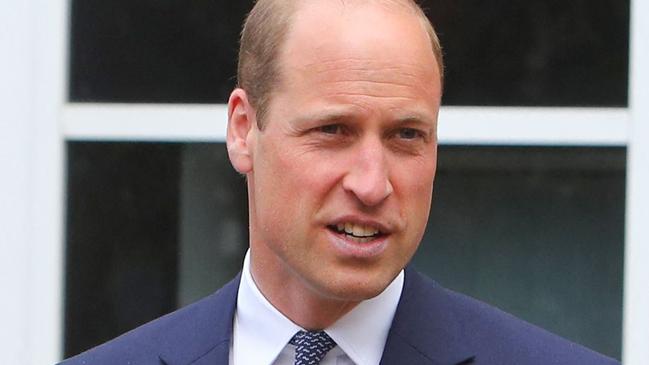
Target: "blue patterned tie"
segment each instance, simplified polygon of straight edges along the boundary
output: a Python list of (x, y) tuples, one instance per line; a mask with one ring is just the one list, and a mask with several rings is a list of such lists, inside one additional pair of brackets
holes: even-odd
[(289, 342), (292, 345), (296, 346), (295, 359), (295, 365), (317, 365), (325, 357), (326, 353), (336, 346), (336, 344), (324, 331), (312, 332), (298, 331)]

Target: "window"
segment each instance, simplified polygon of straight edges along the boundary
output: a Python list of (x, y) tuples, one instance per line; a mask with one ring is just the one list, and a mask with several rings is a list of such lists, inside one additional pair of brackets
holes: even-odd
[[(131, 124), (118, 124), (119, 135), (84, 135), (74, 128), (101, 120), (104, 126), (122, 122), (103, 113), (120, 108), (107, 103), (150, 103), (147, 108), (167, 108), (160, 103), (193, 104), (225, 102), (235, 83), (237, 40), (242, 20), (252, 1), (84, 1), (72, 0), (69, 71), (68, 112), (82, 103), (92, 110), (67, 131), (68, 171), (67, 190), (65, 355), (75, 354), (204, 295), (221, 286), (239, 270), (247, 244), (246, 182), (230, 168), (221, 137), (207, 143), (186, 137), (186, 126), (193, 121), (180, 117), (164, 127), (175, 131), (153, 142), (141, 134), (128, 132), (158, 122), (154, 112)], [(440, 163), (428, 231), (413, 264), (446, 286), (487, 301), (539, 325), (619, 359), (621, 347), (626, 148), (590, 143), (570, 146), (542, 139), (518, 148), (508, 131), (493, 127), (497, 145), (457, 141), (440, 147)], [(504, 107), (553, 107), (534, 111), (542, 124), (544, 112), (554, 117), (552, 126), (572, 123), (572, 114), (554, 113), (557, 109), (574, 111), (583, 120), (590, 119), (580, 107), (597, 108), (626, 107), (628, 103), (629, 1), (495, 1), (480, 3), (462, 1), (422, 2), (435, 24), (445, 50), (447, 68), (444, 104), (456, 108), (453, 118), (472, 119), (476, 106), (485, 107), (500, 116)], [(508, 117), (525, 125), (530, 109), (507, 109)]]

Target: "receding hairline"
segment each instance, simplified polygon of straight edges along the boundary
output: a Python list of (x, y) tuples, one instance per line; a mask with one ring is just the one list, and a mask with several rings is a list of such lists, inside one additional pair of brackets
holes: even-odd
[[(252, 10), (246, 19), (242, 33), (238, 72), (238, 86), (244, 89), (249, 95), (250, 102), (256, 110), (258, 127), (262, 128), (272, 95), (282, 81), (281, 50), (286, 44), (297, 13), (313, 2), (302, 0), (257, 0)], [(338, 0), (337, 4), (344, 6), (359, 6), (369, 4), (382, 5), (408, 12), (419, 20), (423, 30), (427, 35), (438, 68), (440, 80), (440, 87), (443, 88), (444, 72), (443, 55), (439, 40), (432, 24), (416, 0)]]
[[(441, 81), (443, 80), (444, 74), (443, 56), (440, 42), (432, 23), (416, 0), (337, 0), (337, 2), (343, 6), (359, 6), (369, 4), (384, 5), (385, 7), (394, 9), (396, 6), (399, 10), (403, 10), (416, 17), (422, 27), (422, 31), (426, 33), (437, 64), (439, 68)], [(295, 23), (294, 18), (297, 13), (314, 1), (300, 0), (284, 0), (288, 3), (292, 3), (290, 9), (289, 20), (286, 31), (279, 48), (281, 49), (286, 43), (292, 28)], [(335, 2), (335, 0), (320, 0), (327, 2)], [(278, 50), (278, 57), (282, 54)], [(269, 0), (273, 2), (278, 0)]]

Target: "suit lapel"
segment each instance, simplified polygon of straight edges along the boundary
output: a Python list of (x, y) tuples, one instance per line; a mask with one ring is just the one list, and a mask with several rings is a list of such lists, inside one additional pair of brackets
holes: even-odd
[[(220, 344), (213, 348), (207, 353), (202, 355), (196, 359), (189, 362), (184, 362), (181, 364), (202, 365), (229, 365), (229, 354), (230, 350), (229, 341)], [(163, 359), (163, 363), (167, 365), (174, 365), (177, 363), (169, 362)]]
[(178, 315), (183, 317), (177, 319), (175, 328), (169, 328), (159, 343), (163, 344), (159, 357), (163, 364), (170, 365), (228, 365), (233, 321), (240, 278), (240, 274), (229, 283), (212, 295), (182, 310)]
[(451, 365), (472, 364), (474, 356), (463, 340), (465, 336), (462, 332), (462, 318), (457, 313), (443, 288), (408, 267), (405, 272), (404, 287), (386, 343), (382, 359), (381, 365), (408, 364)]

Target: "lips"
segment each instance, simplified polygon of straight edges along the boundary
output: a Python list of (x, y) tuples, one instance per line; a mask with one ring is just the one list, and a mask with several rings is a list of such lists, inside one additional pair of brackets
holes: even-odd
[(381, 239), (388, 235), (389, 231), (386, 227), (379, 223), (373, 221), (349, 218), (342, 218), (336, 222), (327, 226), (328, 229), (342, 240), (354, 245), (359, 243), (367, 246), (384, 240)]
[(370, 259), (373, 260), (378, 258), (387, 248), (389, 243), (388, 234), (373, 225), (354, 223), (349, 222), (349, 224), (345, 223), (338, 223), (334, 225), (326, 226), (329, 233), (330, 241), (340, 257), (366, 260)]
[(336, 224), (328, 226), (329, 229), (339, 234), (343, 235), (348, 239), (360, 243), (367, 243), (381, 236), (382, 234), (381, 230), (373, 224), (365, 224), (346, 221), (348, 222), (340, 222)]

